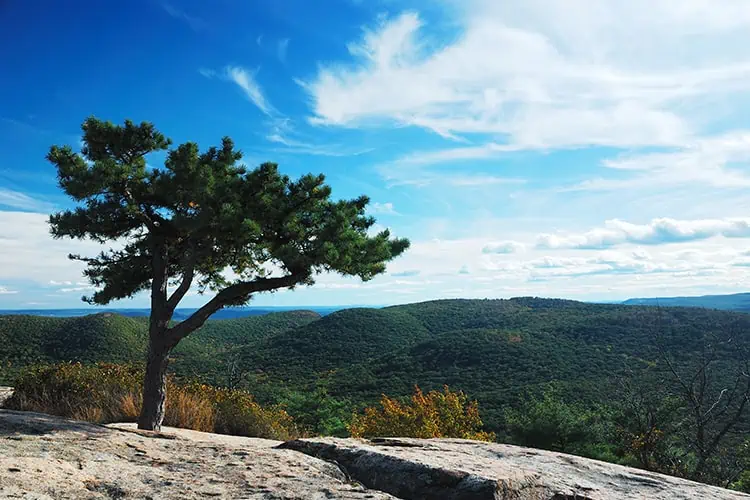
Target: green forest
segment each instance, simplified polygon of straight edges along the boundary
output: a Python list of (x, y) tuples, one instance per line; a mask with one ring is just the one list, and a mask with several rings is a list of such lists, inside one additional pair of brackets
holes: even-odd
[[(743, 434), (747, 429), (749, 316), (743, 313), (693, 308), (667, 308), (583, 303), (565, 300), (520, 298), (505, 300), (443, 300), (375, 309), (347, 309), (322, 317), (311, 311), (286, 312), (238, 319), (211, 320), (175, 348), (169, 370), (179, 379), (250, 391), (263, 404), (282, 404), (297, 423), (314, 433), (345, 435), (352, 412), (378, 402), (381, 396), (408, 397), (417, 385), (426, 392), (448, 386), (478, 401), (484, 428), (502, 441), (568, 452), (685, 476), (726, 486), (747, 488), (749, 455)], [(32, 364), (75, 361), (141, 364), (147, 344), (147, 320), (106, 313), (77, 318), (51, 318), (28, 316), (0, 316), (1, 364), (0, 383), (12, 385), (18, 371)], [(690, 419), (697, 411), (704, 417)]]

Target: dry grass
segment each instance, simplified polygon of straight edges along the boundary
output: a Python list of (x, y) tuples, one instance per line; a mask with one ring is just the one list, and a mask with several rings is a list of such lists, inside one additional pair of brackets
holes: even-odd
[[(141, 390), (142, 373), (138, 368), (108, 364), (84, 365), (76, 363), (34, 367), (23, 372), (16, 382), (14, 394), (5, 404), (7, 408), (26, 411), (33, 411), (98, 423), (123, 422), (135, 422), (140, 413), (142, 402)], [(182, 385), (169, 378), (167, 390), (164, 425), (201, 431), (284, 440), (298, 436), (297, 429), (289, 415), (281, 408), (264, 408), (255, 401), (251, 394), (243, 391), (216, 388), (201, 384)]]
[[(178, 385), (170, 383), (167, 390), (169, 396), (166, 401), (164, 425), (206, 432), (214, 432), (216, 411), (212, 402), (208, 397), (188, 390)], [(130, 391), (121, 398), (119, 406), (120, 417), (119, 421), (136, 421), (140, 413), (142, 404), (141, 395)]]
[(207, 432), (213, 432), (215, 428), (215, 407), (207, 397), (180, 389), (172, 391), (166, 402), (165, 417), (164, 424), (169, 426), (185, 428)]
[(80, 408), (73, 412), (71, 416), (74, 420), (79, 420), (96, 423), (103, 423), (105, 419), (104, 418), (105, 413), (103, 409), (99, 407), (93, 406), (89, 406)]
[(135, 421), (140, 413), (141, 403), (141, 396), (134, 393), (130, 392), (122, 396), (120, 403), (120, 410), (123, 416), (123, 421)]

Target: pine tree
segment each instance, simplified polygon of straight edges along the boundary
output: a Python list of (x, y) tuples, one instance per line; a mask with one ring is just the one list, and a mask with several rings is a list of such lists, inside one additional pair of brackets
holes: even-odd
[[(368, 280), (385, 271), (386, 263), (409, 248), (408, 239), (392, 238), (387, 230), (369, 236), (375, 220), (365, 213), (368, 197), (334, 201), (322, 175), (307, 174), (295, 181), (280, 173), (276, 164), (265, 163), (252, 170), (240, 164), (241, 154), (227, 136), (219, 147), (212, 147), (201, 153), (197, 144), (188, 142), (169, 150), (172, 143), (150, 123), (116, 125), (90, 117), (83, 124), (83, 145), (79, 154), (70, 147), (51, 146), (47, 159), (57, 167), (59, 185), (79, 206), (49, 216), (52, 236), (94, 240), (114, 247), (94, 257), (73, 255), (69, 258), (86, 263), (85, 275), (97, 291), (82, 300), (102, 305), (148, 291), (151, 297), (149, 342), (143, 391), (143, 404), (137, 427), (159, 431), (163, 419), (166, 394), (166, 373), (171, 349), (224, 306), (246, 304), (255, 294), (312, 285), (317, 274), (331, 272)], [(173, 313), (190, 289), (211, 293), (211, 299), (183, 322), (171, 323)], [(152, 168), (145, 163), (147, 154), (168, 149), (164, 168)]]

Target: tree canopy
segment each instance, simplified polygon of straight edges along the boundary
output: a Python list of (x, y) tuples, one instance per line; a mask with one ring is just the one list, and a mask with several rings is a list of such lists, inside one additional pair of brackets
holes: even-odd
[[(89, 238), (99, 242), (116, 242), (122, 244), (95, 257), (70, 256), (87, 264), (86, 275), (98, 291), (84, 300), (102, 305), (155, 287), (167, 310), (173, 311), (193, 283), (217, 293), (200, 316), (203, 320), (220, 307), (246, 303), (254, 293), (313, 284), (315, 274), (327, 271), (369, 279), (385, 270), (385, 263), (408, 248), (408, 240), (391, 238), (387, 229), (373, 236), (367, 235), (375, 220), (365, 213), (368, 197), (334, 201), (322, 175), (305, 175), (295, 181), (280, 173), (277, 164), (265, 163), (252, 170), (238, 163), (242, 157), (230, 138), (224, 137), (220, 146), (201, 152), (196, 143), (188, 142), (168, 151), (163, 169), (148, 166), (145, 155), (169, 148), (172, 142), (148, 123), (116, 125), (90, 117), (83, 123), (83, 146), (78, 154), (70, 147), (52, 146), (47, 159), (57, 166), (61, 188), (81, 205), (49, 217), (54, 237)], [(161, 259), (160, 275), (154, 276), (154, 257)], [(168, 282), (176, 286), (170, 297), (165, 294)]]
[[(256, 293), (313, 284), (316, 274), (332, 272), (368, 280), (385, 271), (386, 263), (409, 248), (408, 239), (392, 238), (388, 230), (370, 235), (375, 219), (365, 213), (369, 200), (365, 195), (351, 200), (334, 200), (323, 175), (306, 174), (295, 181), (280, 173), (276, 164), (265, 163), (252, 170), (239, 163), (242, 155), (227, 136), (219, 147), (210, 147), (202, 153), (196, 143), (188, 142), (169, 150), (163, 168), (150, 167), (146, 155), (168, 149), (172, 143), (149, 123), (116, 125), (90, 117), (83, 124), (83, 145), (79, 154), (69, 147), (52, 146), (47, 159), (57, 167), (59, 186), (79, 204), (76, 208), (50, 215), (51, 231), (54, 237), (87, 238), (115, 246), (95, 257), (70, 255), (87, 264), (84, 274), (97, 289), (86, 301), (100, 305), (150, 290), (151, 302), (148, 357), (144, 381), (144, 404), (138, 427), (158, 430), (163, 419), (169, 351), (223, 306), (244, 304)], [(216, 294), (188, 318), (174, 325), (169, 324), (176, 308), (193, 285)]]

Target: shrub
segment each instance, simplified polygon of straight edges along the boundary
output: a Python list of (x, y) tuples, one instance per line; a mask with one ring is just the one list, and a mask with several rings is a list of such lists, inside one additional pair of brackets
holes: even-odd
[(292, 418), (281, 407), (263, 407), (255, 401), (251, 394), (240, 390), (217, 388), (202, 384), (194, 384), (186, 387), (187, 391), (204, 396), (212, 403), (214, 411), (214, 432), (228, 434), (283, 440), (291, 439), (297, 436), (298, 432)]
[(140, 372), (136, 367), (111, 364), (84, 365), (77, 363), (33, 366), (22, 371), (15, 381), (13, 396), (4, 404), (8, 408), (20, 410), (41, 412), (100, 423), (127, 420), (123, 418), (121, 404), (124, 399), (133, 397), (140, 383)]
[(741, 473), (736, 481), (731, 484), (732, 489), (748, 493), (750, 493), (750, 470), (746, 470)]
[(310, 434), (341, 437), (348, 437), (349, 433), (347, 426), (351, 418), (352, 403), (347, 400), (337, 399), (328, 394), (327, 390), (322, 386), (310, 391), (288, 391), (281, 399), (284, 408), (294, 419), (295, 423)]
[(591, 441), (596, 422), (593, 413), (584, 410), (576, 405), (564, 402), (554, 389), (550, 388), (543, 392), (540, 398), (534, 395), (525, 400), (520, 407), (506, 410), (505, 415), (506, 428), (515, 443), (525, 446), (564, 452), (571, 452), (575, 448)]
[(495, 439), (495, 434), (481, 431), (483, 424), (479, 414), (477, 401), (469, 401), (463, 392), (453, 392), (445, 385), (443, 391), (431, 391), (425, 395), (417, 386), (409, 403), (402, 403), (383, 394), (380, 402), (381, 408), (369, 407), (364, 410), (364, 414), (355, 414), (349, 427), (352, 437), (375, 437), (380, 436), (426, 438), (439, 438), (444, 437), (491, 441)]
[[(27, 411), (34, 411), (97, 423), (132, 422), (136, 420), (140, 412), (142, 402), (141, 387), (143, 371), (138, 367), (101, 363), (90, 365), (69, 363), (65, 364), (37, 366), (24, 370), (16, 380), (13, 396), (5, 404), (6, 408)], [(170, 377), (168, 383), (164, 425), (201, 431), (285, 440), (294, 437), (298, 434), (292, 419), (283, 409), (276, 407), (265, 408), (255, 402), (251, 394), (241, 390), (220, 389), (201, 384), (180, 384)]]

